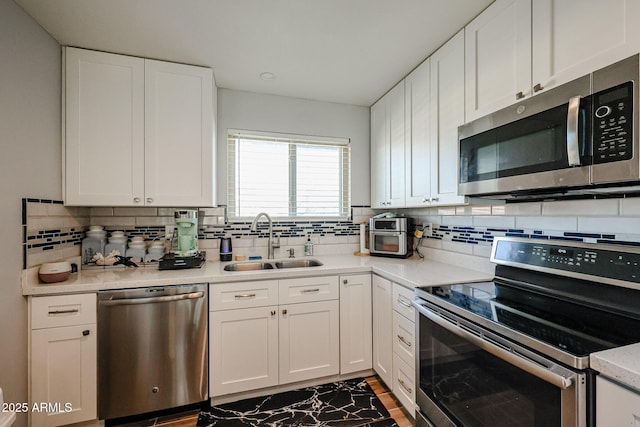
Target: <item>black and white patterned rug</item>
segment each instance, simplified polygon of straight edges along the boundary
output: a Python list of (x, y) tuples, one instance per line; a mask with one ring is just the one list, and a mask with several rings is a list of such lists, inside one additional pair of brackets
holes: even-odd
[(268, 427), (292, 426), (301, 427), (305, 426), (397, 427), (397, 425), (364, 378), (359, 378), (260, 397), (248, 399), (212, 407), (201, 412), (197, 423), (198, 427), (222, 426), (227, 427), (263, 426)]

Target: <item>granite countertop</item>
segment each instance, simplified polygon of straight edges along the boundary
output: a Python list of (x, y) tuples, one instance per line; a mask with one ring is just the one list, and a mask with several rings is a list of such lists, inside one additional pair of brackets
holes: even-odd
[(313, 256), (324, 264), (317, 267), (234, 272), (223, 271), (228, 262), (208, 261), (199, 269), (172, 270), (161, 271), (154, 267), (95, 269), (81, 270), (77, 273), (72, 274), (69, 280), (54, 284), (41, 284), (37, 276), (37, 268), (23, 270), (22, 285), (23, 295), (50, 295), (100, 291), (98, 290), (153, 286), (160, 286), (199, 283), (224, 283), (255, 280), (262, 280), (337, 274), (351, 274), (373, 272), (401, 285), (410, 288), (421, 286), (431, 286), (443, 284), (489, 280), (494, 276), (486, 272), (467, 269), (454, 265), (427, 259), (398, 259), (374, 257), (362, 257), (347, 255)]
[(636, 392), (640, 393), (640, 343), (638, 343), (595, 353), (590, 356), (590, 367), (604, 376), (635, 389)]

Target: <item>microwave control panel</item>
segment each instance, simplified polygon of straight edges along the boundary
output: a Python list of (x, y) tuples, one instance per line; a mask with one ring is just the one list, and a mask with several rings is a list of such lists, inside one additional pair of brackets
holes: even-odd
[(594, 129), (593, 136), (594, 142), (593, 162), (597, 164), (631, 159), (633, 146), (632, 142), (633, 108), (633, 82), (629, 82), (594, 94), (594, 119), (593, 123)]

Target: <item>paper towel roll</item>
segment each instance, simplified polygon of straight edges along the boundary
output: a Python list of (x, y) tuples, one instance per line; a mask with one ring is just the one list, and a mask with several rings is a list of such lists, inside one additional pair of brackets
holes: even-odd
[(361, 222), (360, 227), (360, 253), (363, 254), (368, 254), (370, 250), (366, 248), (366, 224)]

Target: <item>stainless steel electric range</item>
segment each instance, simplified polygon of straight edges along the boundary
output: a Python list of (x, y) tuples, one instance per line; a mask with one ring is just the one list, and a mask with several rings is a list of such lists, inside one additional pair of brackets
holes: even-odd
[(418, 411), (416, 416), (417, 426), (593, 426), (595, 422), (595, 373), (589, 367), (589, 355), (594, 352), (640, 342), (640, 247), (596, 244), (569, 241), (514, 238), (495, 238), (490, 259), (496, 264), (495, 278), (488, 282), (458, 284), (416, 289), (416, 325), (417, 331), (416, 377)]

